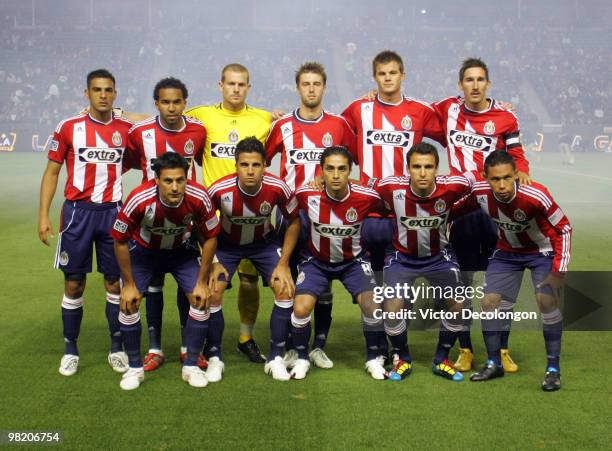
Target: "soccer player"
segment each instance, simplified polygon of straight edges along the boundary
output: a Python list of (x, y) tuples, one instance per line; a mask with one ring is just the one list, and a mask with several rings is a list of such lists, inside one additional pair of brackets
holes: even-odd
[[(152, 162), (166, 152), (177, 152), (189, 162), (188, 178), (193, 181), (198, 181), (194, 161), (201, 163), (206, 136), (206, 128), (198, 121), (183, 115), (188, 96), (188, 90), (184, 83), (174, 77), (168, 77), (159, 81), (154, 88), (153, 95), (159, 115), (135, 124), (129, 132), (128, 139), (128, 165), (141, 169), (143, 174), (143, 182), (154, 179), (155, 175), (152, 166)], [(165, 359), (161, 344), (164, 275), (154, 277), (146, 292), (147, 304), (146, 312), (149, 340), (149, 350), (144, 360), (144, 371), (154, 371), (163, 364)], [(189, 311), (189, 303), (184, 293), (178, 289), (177, 299), (182, 335), (182, 343), (180, 357), (183, 362), (186, 357), (186, 345), (185, 328)], [(203, 356), (199, 359), (199, 366), (205, 369), (206, 363)]]
[[(205, 374), (197, 365), (197, 360), (205, 341), (209, 314), (207, 309), (210, 292), (207, 278), (216, 246), (216, 236), (219, 232), (219, 222), (209, 195), (203, 186), (188, 179), (189, 163), (176, 152), (167, 152), (155, 160), (152, 167), (156, 178), (144, 183), (131, 192), (112, 226), (112, 235), (115, 241), (114, 245), (123, 280), (119, 320), (129, 363), (129, 369), (122, 377), (120, 387), (125, 390), (137, 389), (144, 380), (143, 362), (140, 351), (141, 325), (139, 311), (140, 301), (152, 278), (160, 274), (171, 273), (188, 297), (191, 305), (186, 326), (187, 356), (182, 371), (182, 378), (193, 387), (205, 387), (208, 382)], [(193, 230), (197, 230), (202, 244), (202, 253), (188, 240)]]
[(291, 318), (291, 331), (294, 344), (299, 356), (291, 372), (293, 379), (304, 379), (310, 367), (308, 348), (311, 333), (310, 316), (317, 299), (333, 279), (340, 280), (361, 308), (367, 352), (366, 369), (373, 377), (386, 371), (377, 359), (380, 334), (384, 334), (381, 320), (374, 318), (375, 304), (372, 297), (375, 280), (370, 264), (364, 257), (364, 250), (361, 245), (361, 235), (362, 223), (369, 211), (383, 211), (382, 199), (375, 191), (349, 182), (352, 159), (350, 152), (345, 147), (333, 146), (325, 149), (320, 157), (325, 190), (320, 191), (304, 185), (295, 192), (300, 208), (308, 214), (310, 232), (308, 248), (304, 253), (304, 258), (299, 265), (293, 314)]
[[(211, 276), (212, 283), (216, 286), (210, 305), (210, 326), (205, 348), (205, 354), (209, 362), (207, 376), (210, 383), (222, 380), (224, 365), (222, 358), (222, 338), (224, 327), (222, 307), (223, 293), (241, 261), (248, 258), (272, 289), (275, 297), (274, 305), (270, 319), (270, 352), (264, 370), (276, 380), (290, 380), (289, 375), (281, 356), (288, 335), (295, 287), (289, 266), (289, 262), (297, 241), (300, 229), (297, 202), (291, 190), (280, 178), (265, 172), (265, 152), (263, 144), (254, 136), (239, 141), (235, 150), (235, 173), (224, 177), (211, 185), (210, 194), (221, 215), (222, 228), (216, 255), (219, 262)], [(289, 224), (281, 247), (271, 223), (271, 215), (274, 208), (286, 218)], [(222, 272), (223, 280), (216, 280)]]
[[(436, 176), (440, 158), (434, 146), (421, 142), (410, 149), (407, 155), (407, 171), (409, 176), (383, 178), (377, 181), (375, 188), (395, 216), (393, 227), (393, 249), (388, 252), (384, 273), (384, 282), (386, 287), (410, 286), (418, 276), (426, 278), (432, 286), (442, 288), (445, 293), (449, 287), (456, 293), (458, 288), (462, 286), (459, 275), (459, 268), (452, 251), (448, 246), (447, 223), (453, 204), (470, 193), (470, 180), (460, 176)], [(455, 318), (441, 319), (438, 343), (432, 367), (433, 374), (455, 381), (463, 381), (463, 375), (455, 370), (448, 361), (448, 355), (462, 327), (461, 304), (453, 298), (444, 299), (448, 311), (455, 314)], [(394, 380), (404, 379), (412, 370), (412, 361), (407, 342), (407, 325), (405, 319), (384, 318), (385, 331), (391, 342), (395, 365), (388, 378)], [(415, 299), (385, 299), (384, 304), (385, 312), (400, 312), (414, 303)]]
[[(504, 300), (514, 305), (519, 292), (524, 270), (530, 269), (536, 300), (542, 315), (543, 331), (547, 357), (547, 365), (542, 387), (546, 392), (560, 389), (560, 367), (559, 363), (562, 331), (562, 315), (559, 309), (559, 293), (570, 259), (572, 229), (568, 219), (545, 187), (537, 183), (529, 185), (518, 183), (519, 176), (516, 164), (510, 153), (502, 150), (495, 150), (486, 157), (484, 164), (484, 181), (475, 183), (472, 188), (467, 207), (457, 206), (458, 212), (470, 207), (482, 209), (497, 225), (499, 236), (497, 246), (487, 268), (485, 296), (481, 304), (483, 335), (489, 359), (483, 369), (470, 377), (471, 381), (484, 381), (503, 376), (504, 370), (501, 360), (501, 331), (503, 327), (497, 314)], [(491, 314), (491, 319), (484, 314)]]
[(48, 236), (53, 237), (53, 227), (48, 213), (55, 193), (62, 164), (66, 163), (67, 175), (55, 264), (64, 274), (64, 294), (61, 305), (65, 351), (59, 367), (60, 375), (71, 376), (77, 372), (79, 363), (79, 352), (77, 344), (83, 312), (83, 295), (86, 283), (86, 274), (92, 271), (92, 249), (95, 244), (98, 271), (104, 275), (104, 286), (106, 293), (106, 312), (111, 340), (111, 346), (108, 361), (113, 370), (122, 373), (128, 370), (127, 357), (123, 349), (118, 319), (119, 309), (119, 271), (113, 250), (113, 243), (109, 233), (122, 200), (122, 187), (121, 183), (122, 159), (131, 123), (113, 114), (112, 109), (116, 94), (114, 77), (107, 69), (99, 69), (88, 73), (85, 94), (89, 101), (89, 112), (64, 120), (58, 125), (48, 146), (48, 161), (41, 183), (38, 228), (39, 239), (49, 246)]
[[(517, 165), (517, 173), (520, 183), (528, 184), (532, 181), (529, 176), (529, 164), (524, 155), (524, 151), (519, 138), (520, 133), (518, 120), (515, 114), (497, 101), (486, 97), (491, 84), (487, 65), (481, 59), (469, 58), (463, 62), (459, 72), (458, 88), (464, 93), (462, 97), (456, 96), (441, 100), (433, 105), (440, 117), (446, 136), (448, 158), (451, 174), (456, 175), (474, 170), (479, 178), (486, 156), (496, 149), (506, 150), (515, 160)], [(481, 211), (476, 212), (459, 218), (453, 222), (450, 235), (451, 244), (456, 254), (466, 285), (471, 285), (474, 271), (486, 270), (489, 258), (495, 247), (497, 240), (497, 229), (490, 219)], [(461, 371), (468, 371), (472, 368), (473, 352), (468, 322), (459, 336), (460, 348), (459, 355), (454, 367)], [(516, 372), (519, 368), (509, 355), (508, 344), (510, 321), (506, 323), (507, 329), (502, 335), (502, 360), (506, 372)], [(502, 302), (502, 310), (511, 311), (512, 307), (510, 303)]]
[[(223, 67), (219, 88), (222, 94), (222, 101), (218, 104), (206, 106), (198, 106), (186, 111), (186, 115), (200, 120), (206, 126), (207, 134), (203, 162), (203, 183), (207, 187), (219, 179), (235, 171), (235, 161), (234, 156), (236, 144), (245, 137), (254, 136), (263, 143), (268, 136), (272, 117), (270, 113), (246, 104), (246, 98), (251, 87), (248, 69), (241, 64), (233, 63)], [(259, 293), (257, 272), (251, 263), (245, 261), (238, 269), (240, 281), (238, 304), (240, 315), (240, 334), (237, 349), (255, 363), (264, 363), (266, 360), (253, 338), (253, 330), (259, 307)]]
[[(316, 62), (306, 62), (298, 68), (295, 78), (296, 86), (300, 99), (300, 107), (275, 122), (265, 143), (268, 165), (277, 153), (281, 153), (280, 176), (293, 191), (321, 174), (320, 158), (324, 148), (336, 145), (347, 147), (351, 152), (355, 152), (355, 135), (345, 119), (324, 110), (322, 102), (326, 87), (327, 76), (323, 66)], [(315, 365), (321, 368), (333, 368), (333, 362), (324, 351), (332, 319), (332, 294), (330, 286), (317, 300), (314, 312), (314, 340), (309, 357)], [(297, 352), (291, 349), (285, 356), (286, 365), (292, 366), (297, 358)], [(298, 244), (299, 250), (307, 243), (304, 235)], [(299, 252), (294, 252), (293, 264), (299, 262)], [(281, 224), (279, 229), (283, 230), (287, 224)], [(303, 231), (308, 227), (303, 220)]]

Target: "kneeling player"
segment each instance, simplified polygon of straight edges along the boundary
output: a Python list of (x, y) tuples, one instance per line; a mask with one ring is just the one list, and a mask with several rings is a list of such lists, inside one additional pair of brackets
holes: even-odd
[[(115, 251), (123, 278), (119, 319), (130, 368), (123, 376), (120, 385), (123, 390), (136, 389), (145, 378), (140, 348), (141, 326), (139, 307), (142, 297), (153, 277), (160, 274), (171, 273), (180, 287), (187, 295), (191, 306), (186, 327), (187, 345), (187, 356), (182, 371), (182, 378), (194, 387), (205, 387), (208, 382), (204, 373), (197, 365), (198, 357), (202, 349), (208, 326), (208, 315), (207, 304), (210, 294), (207, 283), (208, 274), (216, 246), (216, 236), (219, 231), (219, 222), (209, 196), (203, 186), (187, 180), (189, 164), (182, 156), (172, 152), (167, 152), (154, 161), (155, 179), (142, 184), (130, 193), (113, 226), (112, 235), (115, 240)], [(188, 239), (194, 228), (198, 230), (202, 245), (201, 263), (197, 262), (200, 256), (198, 250), (189, 244)], [(130, 247), (128, 243), (130, 239), (136, 242)]]
[(310, 368), (308, 348), (311, 333), (310, 316), (316, 301), (334, 278), (340, 280), (361, 307), (367, 350), (366, 368), (372, 374), (370, 367), (377, 365), (378, 345), (382, 331), (382, 322), (374, 318), (375, 305), (373, 299), (374, 278), (369, 262), (362, 258), (364, 251), (361, 245), (361, 229), (363, 220), (370, 211), (383, 211), (382, 202), (379, 195), (373, 190), (348, 183), (352, 162), (351, 155), (345, 147), (329, 147), (322, 152), (321, 160), (324, 188), (322, 192), (305, 186), (297, 190), (296, 195), (300, 209), (306, 211), (310, 224), (310, 233), (307, 250), (299, 266), (294, 311), (291, 318), (293, 342), (299, 356), (291, 372), (294, 379), (303, 379)]
[[(501, 331), (505, 328), (503, 319), (495, 319), (503, 301), (515, 303), (521, 285), (524, 269), (530, 269), (537, 303), (541, 312), (547, 357), (547, 366), (542, 387), (546, 392), (560, 389), (560, 368), (559, 363), (562, 329), (562, 317), (559, 307), (559, 292), (570, 260), (571, 226), (566, 216), (554, 201), (546, 188), (539, 184), (519, 185), (516, 166), (512, 156), (503, 151), (494, 151), (485, 159), (484, 172), (485, 181), (474, 184), (467, 208), (480, 208), (491, 217), (498, 227), (499, 241), (487, 268), (485, 296), (481, 306), (483, 312), (492, 318), (482, 317), (483, 335), (489, 359), (484, 368), (470, 377), (471, 381), (484, 381), (504, 375), (500, 352)], [(458, 205), (460, 211), (464, 208)]]
[[(470, 192), (470, 180), (460, 176), (436, 176), (439, 160), (435, 147), (426, 143), (419, 143), (411, 148), (407, 154), (407, 172), (410, 177), (387, 177), (378, 181), (375, 188), (395, 216), (393, 227), (393, 249), (387, 257), (384, 272), (385, 287), (410, 286), (417, 277), (425, 277), (432, 286), (455, 289), (461, 285), (458, 265), (448, 245), (446, 230), (448, 217), (454, 203)], [(441, 321), (438, 344), (432, 368), (434, 374), (456, 381), (463, 381), (463, 375), (454, 369), (448, 361), (448, 354), (462, 328), (461, 304), (451, 298), (446, 300), (446, 308), (455, 315)], [(385, 330), (391, 341), (394, 357), (394, 367), (389, 376), (391, 380), (401, 380), (411, 372), (412, 366), (407, 340), (407, 324), (405, 319), (384, 318)], [(384, 299), (384, 312), (400, 312), (405, 306), (410, 307), (412, 299)]]
[[(238, 142), (235, 153), (236, 172), (220, 179), (211, 185), (210, 194), (217, 208), (221, 213), (221, 229), (216, 256), (220, 263), (211, 274), (211, 285), (215, 286), (210, 309), (210, 325), (205, 348), (205, 354), (208, 360), (207, 378), (211, 382), (221, 381), (224, 369), (221, 346), (224, 324), (222, 309), (223, 293), (242, 259), (248, 258), (272, 289), (276, 298), (270, 321), (271, 337), (269, 359), (263, 369), (276, 380), (289, 380), (289, 375), (281, 357), (289, 329), (295, 287), (289, 266), (289, 261), (297, 241), (300, 229), (297, 202), (288, 186), (278, 177), (265, 172), (265, 151), (262, 143), (253, 136)], [(271, 224), (271, 214), (275, 205), (290, 223), (284, 237), (282, 249)], [(223, 272), (225, 280), (217, 280)]]

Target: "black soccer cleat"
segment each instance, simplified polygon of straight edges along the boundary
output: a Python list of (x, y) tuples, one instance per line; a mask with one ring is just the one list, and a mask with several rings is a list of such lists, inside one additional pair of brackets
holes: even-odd
[(496, 378), (503, 377), (504, 375), (504, 371), (503, 366), (497, 364), (491, 360), (488, 360), (484, 368), (470, 376), (470, 380), (477, 382), (481, 381), (485, 381)]
[(252, 338), (244, 343), (237, 343), (237, 350), (245, 355), (251, 362), (256, 363), (262, 363), (262, 364), (266, 362), (266, 357), (262, 354), (255, 341)]
[(542, 384), (542, 390), (549, 392), (559, 390), (561, 387), (560, 372), (557, 368), (549, 367), (546, 372)]

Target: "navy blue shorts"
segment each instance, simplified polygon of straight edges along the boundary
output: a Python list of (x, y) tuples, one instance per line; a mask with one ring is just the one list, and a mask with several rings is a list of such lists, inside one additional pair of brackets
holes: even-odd
[[(300, 210), (299, 215), (301, 228), (297, 243), (290, 260), (290, 267), (294, 280), (297, 276), (297, 267), (302, 258), (301, 254), (303, 250), (307, 249), (307, 244), (309, 237), (310, 223), (307, 214), (304, 210)], [(288, 222), (277, 208), (276, 221), (276, 231), (282, 244), (288, 226)]]
[(393, 225), (394, 218), (386, 218), (368, 217), (363, 222), (361, 232), (362, 239), (372, 265), (373, 271), (382, 271), (385, 264), (385, 259), (388, 252), (392, 251)]
[(231, 279), (242, 259), (246, 259), (250, 260), (264, 280), (265, 285), (269, 284), (272, 274), (280, 259), (281, 247), (279, 242), (275, 239), (265, 239), (262, 241), (246, 245), (238, 245), (226, 242), (222, 237), (219, 237), (217, 246), (216, 255), (219, 261), (225, 268), (229, 274), (229, 281)]
[(480, 209), (459, 217), (453, 221), (450, 231), (449, 241), (456, 255), (458, 263), (462, 271), (482, 271), (486, 270), (490, 257), (495, 249), (498, 238), (498, 234), (497, 227), (487, 214)]
[(432, 285), (437, 286), (444, 287), (448, 286), (454, 288), (462, 285), (458, 263), (450, 249), (446, 248), (436, 255), (431, 257), (423, 258), (414, 258), (396, 250), (396, 251), (388, 253), (384, 270), (384, 281), (387, 286), (403, 285), (404, 284), (411, 285), (416, 278), (423, 277), (427, 279)]
[(174, 277), (179, 287), (186, 293), (191, 293), (196, 285), (200, 267), (200, 254), (197, 248), (188, 242), (180, 248), (168, 250), (157, 250), (145, 248), (135, 243), (131, 243), (130, 248), (130, 252), (132, 272), (137, 288), (141, 293), (145, 293), (154, 277), (169, 273)]
[(65, 201), (62, 209), (60, 231), (57, 247), (54, 267), (61, 269), (64, 273), (84, 274), (92, 272), (92, 261), (93, 249), (95, 245), (97, 269), (102, 274), (118, 278), (120, 274), (120, 270), (114, 254), (114, 239), (109, 235), (120, 207), (120, 203), (112, 203), (98, 204), (81, 201), (73, 202)]
[(519, 293), (522, 281), (524, 270), (527, 269), (531, 270), (531, 276), (536, 293), (541, 293), (553, 295), (552, 289), (548, 286), (543, 287), (539, 289), (535, 287), (547, 277), (552, 269), (553, 257), (553, 253), (543, 253), (529, 254), (510, 252), (498, 249), (493, 254), (489, 262), (485, 277), (486, 282), (485, 293), (490, 293), (499, 294), (508, 301), (515, 302)]
[(375, 285), (374, 275), (369, 261), (364, 258), (357, 258), (345, 263), (333, 264), (327, 263), (319, 260), (310, 255), (305, 255), (305, 257), (298, 266), (298, 274), (296, 282), (296, 296), (303, 294), (309, 294), (317, 298), (327, 291), (331, 281), (336, 279), (341, 281), (353, 298), (354, 303), (359, 294), (369, 291), (373, 291)]

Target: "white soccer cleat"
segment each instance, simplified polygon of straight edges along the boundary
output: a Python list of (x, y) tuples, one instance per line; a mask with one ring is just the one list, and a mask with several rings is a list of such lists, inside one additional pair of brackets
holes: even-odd
[(380, 380), (384, 380), (386, 377), (386, 371), (383, 365), (384, 361), (384, 356), (379, 356), (376, 358), (370, 360), (366, 362), (365, 367), (366, 371), (370, 374), (373, 379)]
[(224, 369), (224, 364), (219, 358), (215, 356), (216, 357), (211, 357), (208, 361), (208, 366), (207, 370), (205, 374), (208, 382), (218, 382), (222, 380)]
[(298, 359), (295, 364), (290, 374), (293, 379), (304, 379), (310, 367), (310, 361), (305, 359)]
[(264, 367), (264, 373), (271, 375), (274, 380), (286, 381), (290, 380), (291, 376), (288, 372), (283, 360), (280, 356), (276, 356), (273, 360), (266, 363)]
[(283, 358), (283, 362), (284, 362), (286, 368), (290, 368), (289, 369), (294, 367), (298, 359), (299, 358), (298, 353), (295, 349), (290, 349), (290, 350), (286, 352)]
[(137, 389), (144, 380), (144, 370), (142, 367), (138, 368), (134, 368), (130, 367), (127, 372), (124, 373), (120, 382), (120, 387), (124, 390), (132, 390)]
[(78, 368), (79, 360), (79, 356), (70, 354), (64, 354), (61, 360), (59, 369), (59, 373), (65, 376), (72, 376), (77, 372)]
[(309, 354), (310, 359), (318, 368), (327, 369), (331, 369), (333, 366), (333, 362), (326, 354), (321, 348), (314, 348)]
[(128, 371), (129, 367), (128, 357), (126, 353), (122, 351), (118, 352), (108, 354), (108, 362), (110, 366), (115, 372), (120, 373), (124, 373)]
[(208, 380), (205, 373), (197, 366), (182, 366), (182, 379), (187, 382), (188, 382), (190, 386), (197, 388), (202, 388), (207, 386), (209, 381)]

